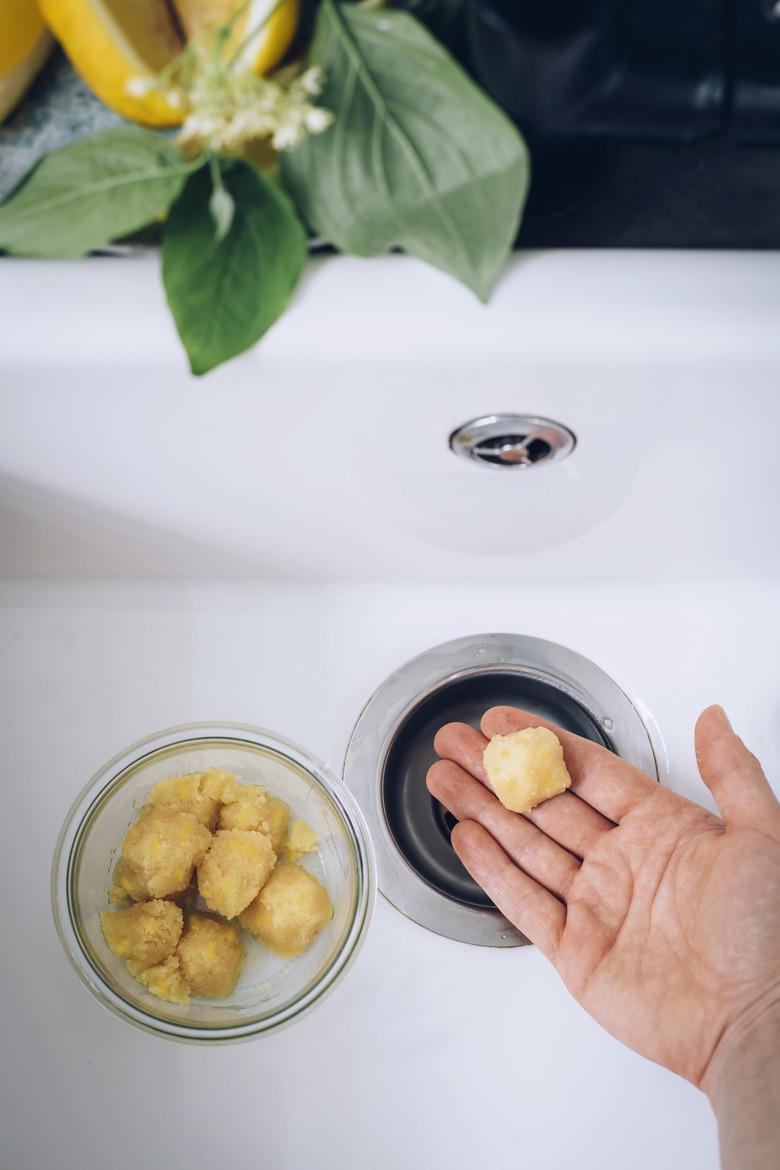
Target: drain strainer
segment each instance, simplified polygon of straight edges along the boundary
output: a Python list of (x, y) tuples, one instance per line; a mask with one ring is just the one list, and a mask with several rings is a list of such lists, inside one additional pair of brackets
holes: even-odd
[(526, 470), (538, 465), (560, 460), (570, 454), (576, 444), (575, 436), (568, 428), (552, 420), (533, 416), (514, 414), (495, 414), (474, 419), (455, 430), (450, 437), (450, 447), (457, 456), (475, 461), (487, 467)]
[(516, 946), (528, 942), (500, 913), (466, 871), (449, 843), (453, 817), (429, 794), (424, 780), (436, 757), (432, 744), (437, 728), (452, 720), (478, 725), (482, 712), (494, 705), (520, 706), (607, 747), (657, 780), (659, 770), (649, 733), (632, 703), (614, 681), (590, 661), (563, 646), (532, 637), (507, 634), (490, 634), (459, 639), (431, 649), (400, 668), (382, 684), (363, 710), (348, 745), (344, 774), (368, 821), (376, 851), (381, 892), (402, 912), (428, 929), (457, 940), (489, 946)]

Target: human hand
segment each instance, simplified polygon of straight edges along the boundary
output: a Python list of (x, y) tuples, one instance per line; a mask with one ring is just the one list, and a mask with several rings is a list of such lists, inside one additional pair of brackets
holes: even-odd
[(490, 791), (481, 760), (488, 738), (545, 722), (527, 713), (502, 706), (484, 714), (481, 733), (466, 724), (449, 724), (439, 730), (434, 745), (441, 759), (428, 771), (428, 788), (458, 820), (451, 841), (462, 862), (503, 913), (549, 958), (581, 1005), (618, 1039), (708, 1091), (721, 1053), (770, 1014), (776, 1027), (780, 1005), (780, 807), (758, 762), (732, 730), (721, 708), (709, 707), (697, 721), (695, 738), (698, 767), (720, 810), (722, 819), (658, 784), (605, 749), (557, 727), (573, 787), (522, 816), (506, 810)]

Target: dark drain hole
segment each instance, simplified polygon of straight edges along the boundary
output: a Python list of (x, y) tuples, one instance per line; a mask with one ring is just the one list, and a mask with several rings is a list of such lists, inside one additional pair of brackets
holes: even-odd
[(545, 439), (535, 438), (527, 446), (526, 450), (531, 462), (536, 462), (550, 455), (552, 449), (549, 443)]
[(442, 824), (445, 835), (448, 841), (452, 832), (458, 820), (444, 806), (437, 802), (436, 812)]
[[(477, 447), (475, 451), (481, 461), (500, 466), (517, 462), (535, 463), (548, 457), (552, 451), (552, 446), (543, 438), (533, 438), (528, 441), (528, 436), (523, 434), (513, 435), (500, 435)], [(518, 448), (517, 456), (512, 453), (512, 448)]]
[(533, 712), (575, 733), (607, 746), (611, 745), (594, 719), (574, 698), (548, 683), (514, 672), (496, 670), (478, 674), (443, 685), (411, 711), (399, 728), (388, 753), (382, 783), (382, 797), (387, 824), (398, 851), (423, 880), (450, 899), (477, 909), (494, 909), (493, 903), (471, 878), (452, 848), (449, 837), (457, 819), (428, 793), (425, 781), (427, 771), (437, 758), (433, 748), (434, 736), (439, 727), (450, 721), (465, 722), (477, 727), (484, 711), (495, 705), (517, 706)]

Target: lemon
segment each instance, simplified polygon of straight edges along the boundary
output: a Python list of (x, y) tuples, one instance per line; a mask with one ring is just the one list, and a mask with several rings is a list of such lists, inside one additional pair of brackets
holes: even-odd
[[(242, 46), (239, 59), (256, 73), (264, 74), (274, 67), (281, 59), (292, 41), (298, 20), (299, 0), (288, 0), (280, 5), (277, 0), (252, 0), (241, 13), (231, 31), (231, 44), (237, 49)], [(242, 6), (241, 0), (173, 0), (181, 24), (188, 39), (206, 30), (226, 23), (234, 12)]]
[(135, 79), (147, 79), (166, 65), (182, 48), (181, 38), (164, 0), (59, 0), (40, 0), (41, 12), (75, 67), (90, 87), (107, 106), (129, 119), (158, 127), (179, 124), (182, 114), (171, 106), (161, 94), (151, 92), (137, 96), (128, 92), (128, 84)]
[[(171, 104), (161, 92), (143, 91), (143, 81), (150, 79), (180, 52), (186, 40), (229, 19), (238, 10), (244, 8), (243, 0), (174, 0), (173, 6), (162, 0), (38, 0), (44, 18), (61, 43), (75, 68), (106, 105), (130, 120), (156, 127), (180, 125), (185, 112)], [(231, 33), (231, 44), (238, 49), (254, 28), (259, 30), (239, 52), (239, 63), (259, 73), (267, 72), (282, 58), (292, 39), (298, 19), (299, 0), (286, 0), (277, 7), (277, 0), (253, 0), (237, 18)]]
[(47, 58), (52, 42), (38, 9), (37, 0), (0, 0), (0, 122), (8, 115), (18, 102)]

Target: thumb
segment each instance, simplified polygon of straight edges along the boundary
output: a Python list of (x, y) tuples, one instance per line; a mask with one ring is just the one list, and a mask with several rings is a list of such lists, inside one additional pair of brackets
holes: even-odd
[(734, 732), (722, 706), (713, 705), (704, 710), (697, 720), (695, 731), (695, 747), (697, 762), (702, 779), (710, 790), (727, 825), (767, 829), (780, 813), (780, 806), (757, 759)]

